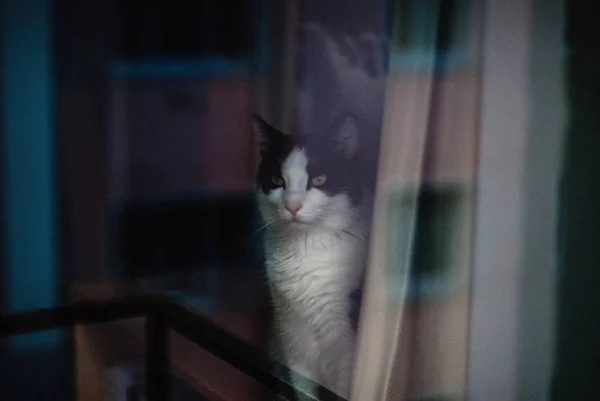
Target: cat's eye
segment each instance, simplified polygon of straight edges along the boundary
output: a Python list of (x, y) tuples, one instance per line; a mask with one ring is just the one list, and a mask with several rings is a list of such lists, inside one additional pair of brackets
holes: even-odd
[(327, 176), (323, 175), (313, 177), (311, 182), (313, 186), (322, 186), (327, 180)]
[(284, 185), (284, 180), (281, 176), (277, 175), (275, 176), (273, 176), (271, 180), (273, 185), (280, 187)]

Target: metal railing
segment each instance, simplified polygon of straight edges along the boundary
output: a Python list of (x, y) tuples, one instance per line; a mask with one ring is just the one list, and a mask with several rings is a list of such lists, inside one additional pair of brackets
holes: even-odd
[[(88, 302), (50, 309), (41, 309), (36, 311), (11, 315), (0, 315), (0, 338), (48, 330), (141, 317), (145, 318), (146, 326), (146, 388), (148, 401), (168, 401), (170, 393), (168, 331), (172, 330), (249, 376), (285, 399), (303, 401), (307, 400), (340, 401), (345, 400), (327, 389), (299, 376), (288, 368), (270, 359), (265, 352), (244, 342), (228, 332), (219, 328), (200, 315), (191, 311), (168, 297), (158, 295), (137, 297), (94, 303)], [(304, 382), (317, 390), (314, 396), (292, 385), (292, 378), (294, 383)]]

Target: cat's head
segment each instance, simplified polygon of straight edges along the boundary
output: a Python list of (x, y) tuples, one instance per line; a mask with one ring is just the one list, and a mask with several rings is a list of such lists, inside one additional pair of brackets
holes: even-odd
[(361, 198), (362, 188), (357, 157), (359, 131), (357, 122), (353, 115), (348, 114), (337, 120), (330, 128), (329, 132), (317, 136), (297, 137), (285, 134), (272, 127), (259, 117), (255, 117), (254, 128), (260, 140), (260, 163), (257, 174), (258, 194), (258, 202), (265, 224), (297, 230), (307, 230), (313, 228), (321, 228), (335, 230), (343, 230), (353, 223)]

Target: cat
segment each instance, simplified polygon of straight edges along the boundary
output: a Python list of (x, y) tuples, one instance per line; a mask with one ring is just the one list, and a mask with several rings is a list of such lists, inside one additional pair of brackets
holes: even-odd
[(348, 396), (355, 350), (355, 332), (350, 318), (351, 294), (359, 285), (365, 263), (367, 230), (369, 221), (369, 198), (361, 181), (360, 166), (357, 155), (359, 128), (356, 118), (351, 114), (346, 114), (336, 120), (330, 128), (330, 135), (294, 136), (282, 133), (257, 116), (254, 121), (254, 128), (260, 140), (260, 162), (257, 173), (257, 202), (263, 221), (266, 271), (273, 304), (278, 356), (283, 363), (299, 374), (326, 387), (344, 397)]

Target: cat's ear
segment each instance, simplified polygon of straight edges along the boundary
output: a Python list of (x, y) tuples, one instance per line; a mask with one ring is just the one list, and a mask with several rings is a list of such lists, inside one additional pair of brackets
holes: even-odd
[(268, 152), (274, 141), (276, 141), (281, 134), (280, 132), (271, 126), (258, 115), (254, 115), (253, 118), (252, 124), (255, 136), (257, 138), (259, 145), (259, 155), (262, 157)]
[(355, 158), (358, 148), (358, 141), (359, 131), (357, 121), (353, 114), (347, 114), (336, 122), (334, 125), (335, 131), (333, 137), (333, 145), (335, 150), (340, 152), (349, 160)]

